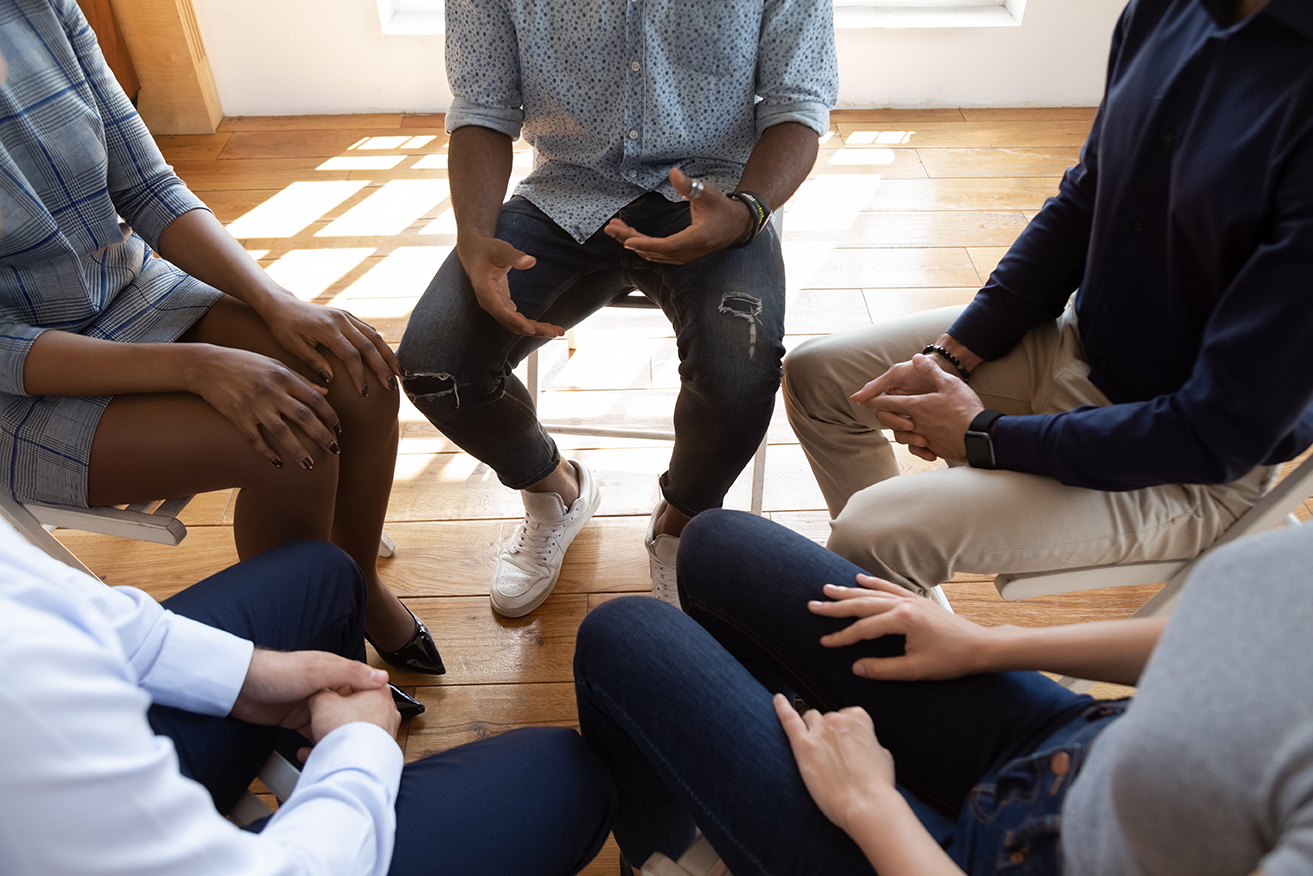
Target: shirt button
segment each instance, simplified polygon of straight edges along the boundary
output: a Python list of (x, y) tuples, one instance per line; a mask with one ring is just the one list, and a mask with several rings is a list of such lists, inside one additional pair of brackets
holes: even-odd
[(628, 172), (628, 174), (631, 178), (637, 176), (637, 171), (632, 169)]
[(1106, 314), (1110, 312), (1112, 308), (1110, 304), (1105, 302), (1100, 305), (1099, 310), (1102, 313)]
[(638, 130), (631, 130), (629, 133), (629, 139), (637, 139), (639, 135)]
[(1050, 763), (1050, 767), (1054, 774), (1058, 776), (1063, 776), (1069, 771), (1070, 765), (1070, 756), (1066, 751), (1061, 751), (1054, 754)]
[(1132, 225), (1132, 229), (1136, 234), (1143, 232), (1145, 227), (1145, 223), (1141, 220), (1136, 220)]
[(636, 61), (633, 61), (630, 66), (632, 70), (636, 72), (640, 70), (640, 63)]

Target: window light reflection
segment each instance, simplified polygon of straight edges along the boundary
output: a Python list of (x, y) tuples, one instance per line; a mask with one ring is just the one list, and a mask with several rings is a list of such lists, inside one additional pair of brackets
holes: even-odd
[(345, 180), (341, 181), (302, 181), (294, 182), (228, 225), (229, 232), (236, 238), (284, 238), (293, 236), (351, 197), (368, 184), (364, 181)]
[(411, 224), (447, 199), (449, 195), (448, 182), (444, 179), (407, 179), (387, 182), (340, 217), (316, 233), (317, 237), (327, 236), (396, 235), (408, 228)]
[(407, 158), (403, 155), (395, 156), (340, 156), (328, 159), (315, 169), (321, 171), (344, 170), (391, 170)]
[(374, 248), (346, 248), (338, 249), (292, 250), (264, 267), (271, 277), (302, 300), (313, 300), (324, 294), (330, 287), (375, 253)]
[(895, 154), (893, 149), (880, 148), (882, 149), (869, 149), (835, 150), (827, 162), (832, 166), (867, 166), (890, 165), (895, 161)]
[(886, 131), (868, 130), (860, 130), (849, 133), (845, 139), (845, 144), (850, 146), (873, 145), (884, 145), (888, 146), (905, 145), (910, 142), (911, 138), (916, 132), (893, 130)]

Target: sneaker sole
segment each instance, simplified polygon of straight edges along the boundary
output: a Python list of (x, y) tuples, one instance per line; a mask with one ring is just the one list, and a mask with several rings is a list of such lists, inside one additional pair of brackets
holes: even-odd
[(490, 602), (494, 611), (501, 616), (508, 618), (517, 618), (522, 617), (536, 610), (553, 592), (563, 567), (564, 555), (573, 541), (591, 519), (600, 505), (600, 490), (596, 490), (591, 505), (586, 510), (575, 534), (562, 544), (562, 566), (558, 567), (550, 583), (539, 596), (522, 606), (515, 607), (509, 606), (503, 608), (498, 603), (498, 599), (495, 591), (490, 591)]

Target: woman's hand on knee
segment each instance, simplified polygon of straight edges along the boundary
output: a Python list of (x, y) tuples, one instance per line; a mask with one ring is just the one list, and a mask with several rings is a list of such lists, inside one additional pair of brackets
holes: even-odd
[(299, 300), (289, 294), (278, 296), (262, 308), (261, 314), (274, 337), (282, 347), (305, 364), (327, 384), (336, 377), (329, 362), (318, 348), (323, 347), (343, 362), (357, 390), (364, 396), (368, 395), (367, 370), (373, 371), (381, 385), (396, 389), (401, 370), (395, 355), (376, 329), (346, 311)]
[(865, 814), (880, 807), (888, 794), (896, 795), (894, 762), (891, 754), (878, 741), (871, 718), (863, 708), (852, 707), (824, 714), (812, 709), (800, 716), (785, 696), (775, 694), (774, 701), (776, 713), (787, 736), (801, 775), (811, 796), (826, 817), (851, 836)]
[[(336, 434), (341, 430), (338, 417), (324, 397), (325, 389), (317, 386), (276, 360), (254, 352), (204, 344), (196, 344), (197, 357), (188, 386), (234, 424), (253, 450), (277, 468), (281, 468), (285, 460), (291, 460), (308, 470), (313, 468), (313, 457), (300, 440), (294, 426), (325, 450), (337, 454)], [(266, 434), (274, 446), (265, 439)]]
[(808, 606), (813, 613), (829, 617), (849, 617), (857, 619), (843, 630), (821, 637), (821, 645), (834, 648), (847, 646), (888, 635), (903, 635), (906, 641), (903, 655), (860, 659), (853, 664), (854, 674), (876, 680), (943, 680), (985, 671), (986, 644), (991, 638), (990, 630), (942, 609), (932, 601), (895, 584), (870, 576), (858, 574), (855, 588), (825, 584), (824, 591), (829, 600), (809, 601)]

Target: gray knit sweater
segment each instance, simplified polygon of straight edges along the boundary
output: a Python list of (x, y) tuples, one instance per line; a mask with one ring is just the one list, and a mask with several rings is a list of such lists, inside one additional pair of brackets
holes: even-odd
[(1064, 874), (1085, 876), (1245, 876), (1259, 869), (1267, 876), (1313, 875), (1313, 524), (1250, 538), (1210, 556), (1195, 572), (1142, 677), (1136, 702), (1096, 740), (1061, 813)]

